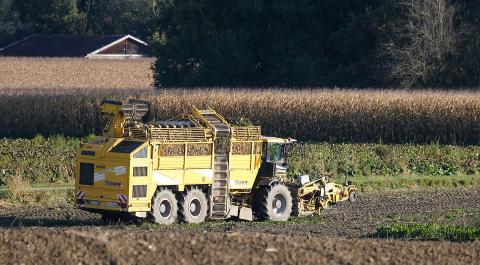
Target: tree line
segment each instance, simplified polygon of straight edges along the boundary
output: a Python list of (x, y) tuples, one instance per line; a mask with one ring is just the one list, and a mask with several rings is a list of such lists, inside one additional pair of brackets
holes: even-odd
[(128, 33), (145, 39), (152, 44), (157, 59), (153, 67), (156, 87), (204, 87), (208, 86), (253, 87), (298, 87), (337, 86), (341, 87), (476, 88), (480, 81), (480, 22), (480, 2), (464, 0), (232, 0), (28, 0), (20, 1), (2, 0), (0, 4), (0, 44), (5, 44), (33, 33), (94, 34), (113, 34)]

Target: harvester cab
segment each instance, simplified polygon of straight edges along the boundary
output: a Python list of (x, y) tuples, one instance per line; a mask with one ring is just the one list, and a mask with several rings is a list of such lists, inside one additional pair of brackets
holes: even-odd
[(283, 180), (287, 178), (287, 168), (288, 146), (297, 141), (290, 138), (286, 139), (274, 137), (269, 137), (263, 136), (262, 157), (262, 162), (259, 171), (259, 175), (265, 177), (270, 180)]
[(202, 110), (192, 107), (192, 111), (170, 120), (145, 122), (144, 118), (149, 110), (149, 102), (133, 100), (124, 103), (107, 99), (101, 103), (101, 110), (109, 119), (102, 135), (90, 143), (82, 144), (77, 154), (76, 179), (75, 185), (77, 206), (87, 211), (100, 213), (105, 220), (134, 216), (146, 218), (161, 224), (171, 224), (176, 222), (199, 223), (207, 219), (221, 219), (233, 217), (250, 220), (254, 219), (265, 220), (286, 221), (292, 214), (294, 204), (303, 204), (299, 209), (310, 209), (311, 201), (315, 207), (322, 199), (334, 202), (342, 200), (352, 192), (340, 185), (331, 189), (317, 181), (298, 187), (291, 186), (287, 181), (287, 167), (286, 154), (287, 146), (296, 140), (262, 136), (260, 126), (236, 126), (229, 123), (213, 109), (209, 108)]

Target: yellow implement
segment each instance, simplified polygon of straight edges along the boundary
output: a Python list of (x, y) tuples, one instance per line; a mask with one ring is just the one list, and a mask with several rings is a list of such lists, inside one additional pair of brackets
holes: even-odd
[[(356, 199), (356, 193), (357, 189), (355, 186), (348, 182), (342, 185), (331, 182), (330, 183), (325, 176), (311, 182), (307, 180), (305, 181), (300, 180), (302, 186), (297, 189), (298, 205), (298, 210), (300, 215), (307, 215), (315, 213), (320, 213), (321, 211), (338, 202), (349, 200), (350, 202), (354, 202)], [(308, 176), (302, 176), (298, 179), (304, 179)]]

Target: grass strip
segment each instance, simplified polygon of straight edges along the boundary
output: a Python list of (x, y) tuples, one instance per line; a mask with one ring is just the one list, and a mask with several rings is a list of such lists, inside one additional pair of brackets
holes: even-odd
[[(385, 190), (412, 188), (437, 188), (474, 187), (480, 186), (480, 177), (476, 175), (463, 175), (441, 176), (415, 175), (413, 176), (360, 176), (347, 178), (362, 191)], [(341, 177), (336, 177), (331, 180), (337, 183), (341, 183), (346, 179)]]
[(378, 228), (374, 236), (384, 238), (408, 239), (423, 240), (455, 241), (458, 242), (473, 241), (480, 238), (480, 227), (471, 227), (456, 225), (425, 224), (392, 224), (394, 225), (385, 226)]

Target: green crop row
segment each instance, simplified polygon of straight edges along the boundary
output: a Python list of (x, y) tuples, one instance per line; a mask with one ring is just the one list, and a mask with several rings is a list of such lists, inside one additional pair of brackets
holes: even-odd
[(65, 182), (71, 181), (74, 173), (75, 155), (75, 151), (79, 143), (78, 139), (70, 139), (62, 137), (51, 137), (46, 139), (40, 135), (32, 139), (0, 139), (0, 186), (7, 184), (7, 179), (16, 175), (21, 176), (31, 183), (42, 183)]
[(291, 175), (298, 175), (304, 173), (311, 174), (317, 172), (337, 177), (376, 176), (409, 176), (413, 175), (432, 176), (473, 175), (480, 173), (480, 146), (458, 146), (431, 144), (427, 145), (415, 145), (411, 144), (397, 145), (371, 144), (307, 144), (303, 145), (294, 145), (289, 148), (289, 171)]
[[(480, 146), (421, 145), (347, 144), (312, 143), (289, 145), (288, 152), (289, 176), (293, 177), (303, 174), (312, 174), (319, 173), (329, 175), (334, 178), (348, 177), (355, 181), (355, 177), (360, 183), (368, 177), (368, 181), (385, 179), (386, 176), (400, 179), (404, 182), (419, 176), (429, 176), (428, 181), (436, 182), (434, 178), (442, 176), (442, 182), (446, 177), (460, 175), (468, 175), (476, 178), (480, 173)], [(31, 183), (46, 183), (69, 182), (73, 180), (75, 157), (75, 151), (79, 143), (79, 139), (73, 139), (55, 136), (47, 139), (40, 136), (30, 139), (0, 139), (0, 186), (6, 185), (8, 177), (17, 175), (27, 179)]]
[(480, 228), (476, 227), (469, 227), (457, 225), (422, 224), (395, 224), (383, 227), (377, 229), (377, 230), (374, 236), (386, 238), (400, 238), (407, 239), (430, 240), (464, 241), (473, 241), (480, 238)]

